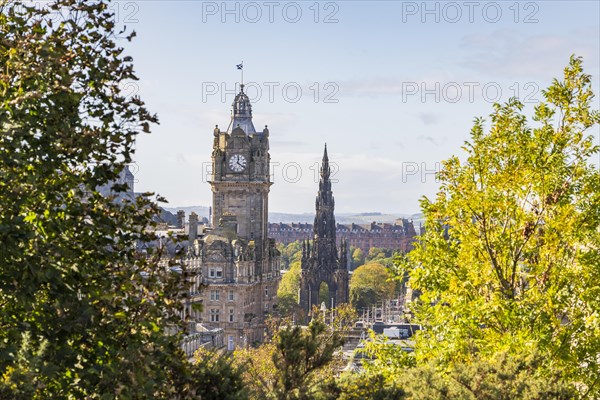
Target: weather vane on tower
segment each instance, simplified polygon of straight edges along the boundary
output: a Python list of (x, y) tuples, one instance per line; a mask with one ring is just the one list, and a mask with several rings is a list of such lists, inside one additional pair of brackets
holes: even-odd
[(237, 69), (241, 71), (241, 85), (243, 85), (243, 60), (241, 63), (236, 65)]

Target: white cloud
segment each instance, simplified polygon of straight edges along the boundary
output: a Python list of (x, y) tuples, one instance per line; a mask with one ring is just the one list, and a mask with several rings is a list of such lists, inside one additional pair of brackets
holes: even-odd
[(417, 114), (417, 116), (422, 123), (426, 125), (435, 125), (439, 123), (442, 118), (441, 114), (437, 113), (425, 112), (421, 112)]
[(598, 39), (600, 32), (598, 27), (590, 27), (571, 31), (567, 34), (562, 36), (547, 34), (525, 36), (513, 30), (499, 30), (490, 34), (475, 34), (464, 36), (462, 45), (467, 54), (462, 66), (478, 72), (496, 77), (534, 77), (538, 79), (555, 77), (567, 63), (570, 55), (575, 54), (584, 58), (590, 71), (596, 71), (598, 67), (599, 52)]

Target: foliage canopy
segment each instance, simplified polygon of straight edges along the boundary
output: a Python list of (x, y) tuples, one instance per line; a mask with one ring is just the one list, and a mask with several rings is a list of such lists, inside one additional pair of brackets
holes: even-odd
[(427, 219), (426, 232), (399, 270), (410, 272), (409, 285), (422, 293), (416, 312), (418, 320), (427, 327), (418, 337), (415, 350), (417, 362), (434, 362), (448, 368), (479, 359), (492, 358), (501, 351), (508, 354), (539, 353), (542, 361), (535, 365), (539, 373), (549, 376), (556, 372), (577, 387), (582, 395), (594, 398), (600, 396), (600, 315), (600, 173), (591, 162), (599, 150), (588, 130), (600, 122), (599, 112), (591, 109), (592, 93), (590, 76), (583, 73), (581, 58), (572, 57), (561, 81), (555, 80), (543, 93), (546, 100), (535, 107), (532, 128), (523, 110), (523, 104), (516, 99), (495, 107), (487, 133), (483, 119), (476, 119), (471, 134), (471, 141), (465, 144), (466, 160), (462, 162), (455, 156), (446, 161), (440, 174), (441, 187), (435, 200), (424, 199), (421, 204)]

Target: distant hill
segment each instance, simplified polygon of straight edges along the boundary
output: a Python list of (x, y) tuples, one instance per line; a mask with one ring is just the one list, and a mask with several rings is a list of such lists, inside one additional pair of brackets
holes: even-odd
[[(365, 224), (373, 222), (383, 222), (392, 223), (399, 218), (406, 218), (413, 219), (416, 228), (423, 219), (422, 214), (389, 214), (378, 212), (364, 212), (360, 213), (336, 213), (336, 222), (344, 224), (354, 223), (357, 224)], [(289, 213), (271, 212), (269, 215), (269, 222), (274, 223), (289, 223), (294, 222), (309, 223), (313, 223), (314, 219), (314, 213)], [(195, 212), (201, 217), (209, 217), (209, 207), (203, 206), (187, 206), (185, 207), (170, 207), (164, 209), (174, 214), (179, 210), (184, 210), (187, 217), (191, 212)]]
[(336, 214), (336, 221), (344, 224), (348, 223), (365, 224), (373, 222), (380, 222), (391, 223), (395, 222), (398, 218), (410, 218), (410, 215), (406, 214), (389, 214), (377, 212), (365, 212), (363, 213), (342, 213)]
[(154, 218), (156, 222), (162, 223), (166, 223), (171, 226), (175, 226), (177, 223), (177, 219), (176, 215), (175, 215), (169, 211), (163, 208), (160, 208), (161, 212), (159, 216), (157, 216)]
[(269, 222), (274, 223), (287, 223), (294, 222), (309, 223), (313, 223), (314, 219), (314, 213), (305, 213), (297, 214), (291, 213), (287, 213), (269, 212)]
[[(390, 214), (378, 212), (364, 212), (362, 213), (335, 213), (336, 223), (347, 224), (353, 223), (358, 224), (367, 224), (373, 222), (393, 223), (400, 218), (404, 218), (413, 219), (418, 226), (417, 219), (422, 219), (422, 214), (414, 214), (414, 215), (398, 213)], [(314, 219), (314, 213), (308, 213), (297, 214), (291, 213), (278, 213), (274, 212), (269, 214), (269, 222), (274, 223), (287, 223), (294, 222), (313, 223)]]

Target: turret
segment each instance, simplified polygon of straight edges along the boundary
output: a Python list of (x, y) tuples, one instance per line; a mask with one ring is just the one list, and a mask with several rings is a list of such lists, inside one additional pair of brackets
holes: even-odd
[(234, 128), (239, 127), (248, 135), (256, 133), (252, 120), (252, 107), (249, 98), (244, 92), (244, 85), (240, 84), (240, 92), (236, 96), (232, 105), (232, 113), (230, 125), (227, 131), (231, 133)]

